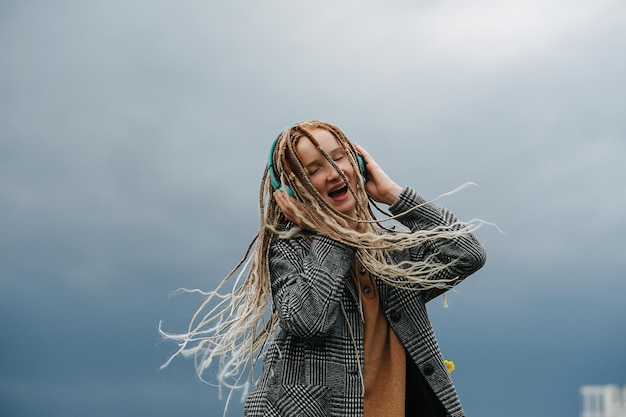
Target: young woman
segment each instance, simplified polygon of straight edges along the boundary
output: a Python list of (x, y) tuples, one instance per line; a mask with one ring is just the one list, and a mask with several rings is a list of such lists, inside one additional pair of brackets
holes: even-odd
[[(460, 223), (449, 211), (434, 204), (409, 187), (399, 187), (363, 148), (350, 142), (337, 127), (317, 120), (293, 125), (279, 135), (272, 146), (261, 188), (261, 228), (242, 261), (225, 280), (240, 270), (233, 290), (224, 295), (215, 290), (194, 316), (187, 334), (169, 337), (179, 339), (182, 353), (194, 353), (200, 377), (214, 359), (219, 359), (219, 382), (231, 388), (242, 387), (254, 376), (249, 366), (262, 356), (263, 371), (245, 402), (246, 417), (298, 416), (411, 416), (428, 417), (463, 416), (463, 411), (440, 352), (426, 310), (426, 303), (449, 289), (480, 268), (485, 263), (485, 251), (472, 233), (476, 225)], [(374, 216), (371, 205), (386, 204), (392, 217), (405, 226), (407, 230), (393, 230)]]

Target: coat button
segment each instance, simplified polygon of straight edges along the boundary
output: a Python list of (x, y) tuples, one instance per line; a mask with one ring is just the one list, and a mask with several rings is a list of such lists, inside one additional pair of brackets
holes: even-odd
[(392, 310), (389, 315), (389, 317), (393, 322), (397, 322), (400, 320), (401, 316), (400, 312), (399, 312), (396, 310)]
[(434, 368), (431, 364), (427, 364), (423, 366), (423, 371), (426, 376), (431, 376), (434, 372)]

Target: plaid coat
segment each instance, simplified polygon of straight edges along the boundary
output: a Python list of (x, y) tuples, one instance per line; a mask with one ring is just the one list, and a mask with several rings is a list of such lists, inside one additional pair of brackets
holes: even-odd
[[(249, 417), (335, 416), (340, 417), (361, 417), (363, 413), (363, 386), (362, 377), (363, 351), (363, 324), (357, 303), (358, 295), (349, 274), (356, 250), (320, 234), (312, 234), (310, 238), (300, 237), (273, 241), (270, 254), (270, 265), (273, 305), (279, 316), (281, 330), (269, 348), (264, 361), (263, 372), (246, 401), (244, 414)], [(463, 411), (452, 382), (447, 373), (426, 309), (426, 302), (443, 293), (444, 289), (421, 291), (402, 290), (387, 285), (376, 278), (381, 303), (390, 324), (450, 417), (463, 417)], [(456, 258), (456, 263), (446, 271), (442, 271), (436, 278), (454, 278), (454, 285), (480, 268), (485, 263), (485, 250), (472, 234), (467, 235), (437, 245), (433, 243), (398, 253), (396, 259), (418, 259), (437, 251), (440, 258), (447, 262)], [(400, 213), (419, 204), (424, 205), (399, 219), (402, 223), (413, 230), (453, 224), (457, 220), (450, 212), (427, 201), (410, 188), (405, 188), (398, 200), (389, 208), (392, 213)]]

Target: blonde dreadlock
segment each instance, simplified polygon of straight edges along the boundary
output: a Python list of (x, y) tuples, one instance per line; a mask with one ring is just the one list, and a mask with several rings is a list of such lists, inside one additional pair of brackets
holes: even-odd
[[(437, 280), (432, 277), (452, 264), (435, 260), (437, 253), (419, 261), (394, 263), (391, 253), (431, 242), (452, 239), (474, 231), (477, 223), (457, 223), (428, 230), (406, 231), (392, 231), (381, 223), (402, 216), (408, 212), (394, 216), (388, 215), (382, 220), (376, 218), (371, 208), (377, 205), (366, 194), (364, 177), (358, 174), (355, 188), (332, 159), (321, 147), (312, 133), (315, 129), (324, 129), (331, 133), (346, 152), (356, 173), (360, 171), (356, 149), (339, 128), (319, 120), (292, 125), (280, 134), (273, 149), (274, 175), (284, 188), (289, 187), (299, 204), (290, 202), (295, 214), (301, 219), (306, 228), (326, 235), (335, 240), (356, 248), (358, 259), (365, 268), (390, 285), (415, 290), (449, 288), (451, 280)], [(260, 222), (259, 231), (248, 247), (242, 259), (212, 292), (202, 294), (207, 297), (191, 319), (187, 332), (183, 334), (169, 334), (160, 329), (163, 337), (179, 342), (179, 349), (161, 368), (165, 367), (179, 354), (195, 357), (196, 371), (200, 380), (215, 359), (218, 363), (218, 385), (231, 389), (243, 388), (246, 396), (255, 365), (279, 327), (277, 314), (268, 308), (271, 298), (269, 262), (270, 246), (273, 240), (292, 237), (305, 231), (296, 226), (286, 227), (287, 221), (272, 196), (274, 190), (267, 166), (261, 183), (259, 200)], [(315, 189), (296, 151), (297, 141), (304, 137), (308, 138), (325, 158), (338, 172), (357, 202), (355, 219), (338, 211)], [(233, 289), (225, 294), (219, 293), (235, 275)], [(351, 224), (357, 224), (356, 230)]]

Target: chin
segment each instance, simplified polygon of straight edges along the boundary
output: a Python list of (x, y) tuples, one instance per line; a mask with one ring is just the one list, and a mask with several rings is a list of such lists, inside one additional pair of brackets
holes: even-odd
[(336, 208), (339, 212), (343, 214), (354, 218), (356, 215), (356, 208), (355, 204), (350, 204), (347, 208), (346, 206), (340, 207), (336, 207)]

